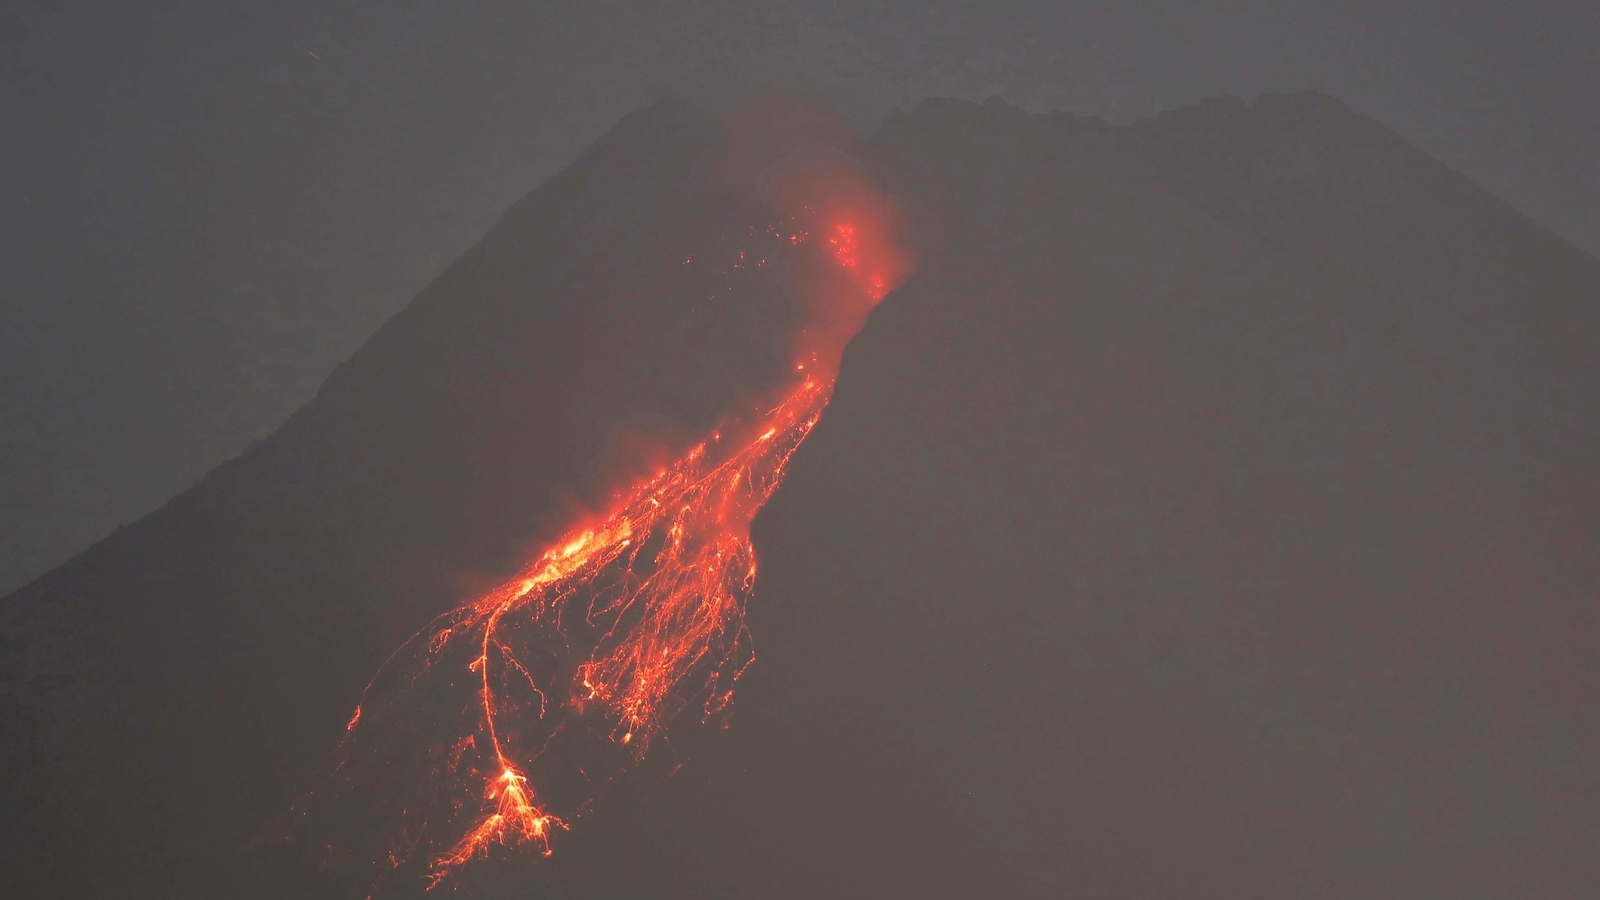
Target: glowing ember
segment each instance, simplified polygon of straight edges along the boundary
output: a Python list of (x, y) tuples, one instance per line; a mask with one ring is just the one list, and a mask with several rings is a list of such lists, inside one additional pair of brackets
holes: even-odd
[[(840, 220), (826, 228), (825, 254), (846, 276), (848, 297), (831, 299), (840, 311), (803, 337), (794, 369), (799, 379), (756, 415), (730, 416), (672, 464), (619, 496), (616, 508), (597, 522), (572, 529), (504, 585), (442, 617), (397, 652), (369, 686), (347, 726), (346, 761), (358, 742), (381, 748), (429, 697), (451, 697), (463, 674), (470, 676), (471, 699), (450, 747), (426, 751), (429, 787), (422, 802), (395, 801), (402, 821), (390, 865), (398, 865), (417, 851), (427, 852), (429, 884), (436, 885), (463, 864), (520, 846), (548, 856), (553, 833), (569, 828), (561, 816), (583, 815), (601, 783), (644, 757), (666, 722), (692, 702), (708, 720), (729, 706), (736, 681), (753, 659), (743, 616), (757, 571), (749, 524), (780, 484), (789, 460), (818, 422), (831, 394), (837, 355), (869, 310), (910, 268), (882, 224)], [(770, 233), (790, 248), (805, 243), (810, 233), (798, 228)], [(380, 748), (372, 753), (392, 766), (397, 755)]]

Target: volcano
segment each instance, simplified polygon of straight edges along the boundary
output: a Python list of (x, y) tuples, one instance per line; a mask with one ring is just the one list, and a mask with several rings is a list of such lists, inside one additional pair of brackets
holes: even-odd
[[(1332, 97), (1310, 93), (1204, 103), (1129, 125), (941, 99), (893, 116), (862, 146), (831, 118), (786, 101), (752, 123), (681, 106), (639, 111), (525, 200), (378, 333), (284, 426), (160, 509), (3, 601), (5, 881), (24, 897), (407, 897), (431, 895), (590, 897), (1569, 897), (1600, 881), (1600, 616), (1600, 264)], [(737, 611), (754, 652), (710, 673), (706, 698), (673, 680), (675, 719), (551, 835), (478, 854), (447, 879), (428, 878), (429, 860), (374, 859), (420, 840), (410, 819), (325, 802), (339, 747), (386, 659), (463, 603), (490, 596), (578, 534), (595, 534), (740, 409), (771, 410), (825, 327), (813, 300), (852, 283), (872, 297), (852, 319), (827, 409), (807, 423), (751, 530), (759, 572)], [(874, 261), (815, 195), (762, 180), (789, 159), (846, 163), (896, 204), (917, 259), (874, 290), (851, 274)], [(399, 692), (423, 757), (461, 738), (431, 716), (441, 700)], [(412, 784), (412, 757), (376, 755), (369, 784)], [(464, 664), (438, 690), (472, 680)], [(505, 785), (536, 776), (506, 765)]]

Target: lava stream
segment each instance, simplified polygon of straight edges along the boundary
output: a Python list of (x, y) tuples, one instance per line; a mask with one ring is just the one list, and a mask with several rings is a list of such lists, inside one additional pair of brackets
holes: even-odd
[[(792, 254), (790, 272), (807, 313), (795, 337), (795, 379), (755, 414), (732, 415), (671, 464), (619, 496), (615, 507), (594, 524), (572, 528), (514, 578), (444, 615), (394, 653), (367, 688), (347, 727), (339, 767), (352, 785), (365, 779), (370, 800), (400, 820), (387, 856), (391, 868), (424, 855), (430, 887), (470, 862), (519, 846), (549, 856), (552, 836), (589, 809), (599, 787), (641, 760), (668, 720), (692, 703), (707, 721), (728, 707), (736, 680), (753, 660), (744, 615), (757, 570), (749, 529), (753, 518), (779, 486), (790, 459), (816, 425), (831, 395), (839, 356), (872, 307), (909, 274), (913, 260), (894, 240), (894, 208), (858, 172), (798, 168), (772, 179), (774, 209), (791, 211), (786, 227), (768, 226), (773, 251)], [(451, 744), (437, 742), (441, 709), (458, 718)], [(457, 692), (471, 690), (464, 711)], [(357, 754), (369, 763), (357, 774)]]
[(479, 651), (469, 666), (479, 679), (480, 728), (467, 740), (485, 739), (498, 774), (485, 780), (486, 812), (451, 849), (432, 860), (435, 881), (456, 866), (486, 854), (491, 845), (532, 844), (548, 855), (550, 831), (567, 826), (536, 803), (528, 779), (504, 744), (500, 705), (507, 681), (519, 682), (539, 696), (539, 718), (546, 716), (549, 703), (530, 668), (518, 655), (515, 631), (531, 627), (566, 633), (574, 602), (580, 603), (582, 620), (599, 632), (595, 648), (578, 667), (568, 704), (579, 715), (598, 709), (614, 727), (611, 738), (640, 757), (661, 725), (667, 698), (704, 664), (704, 714), (709, 717), (730, 702), (732, 685), (751, 658), (744, 645), (743, 603), (757, 573), (749, 523), (778, 486), (789, 459), (819, 419), (833, 385), (809, 378), (766, 415), (753, 437), (731, 449), (721, 430), (639, 489), (602, 524), (567, 535), (516, 579), (460, 611), (434, 639), (435, 645), (471, 635)]

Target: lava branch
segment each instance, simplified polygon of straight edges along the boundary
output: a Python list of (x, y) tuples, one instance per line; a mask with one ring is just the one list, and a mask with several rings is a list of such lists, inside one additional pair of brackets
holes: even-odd
[[(751, 661), (744, 622), (745, 600), (757, 574), (749, 524), (780, 483), (789, 460), (819, 420), (833, 383), (812, 376), (801, 383), (753, 427), (725, 426), (639, 488), (602, 522), (567, 534), (519, 576), (440, 620), (431, 635), (413, 640), (427, 649), (416, 680), (464, 641), (473, 641), (467, 669), (475, 676), (475, 725), (458, 746), (451, 768), (466, 767), (480, 784), (481, 808), (475, 822), (447, 850), (431, 857), (428, 882), (435, 886), (465, 862), (489, 856), (494, 848), (528, 845), (549, 856), (551, 833), (569, 826), (542, 802), (529, 774), (539, 763), (543, 747), (512, 742), (503, 719), (511, 711), (534, 723), (562, 719), (543, 731), (548, 741), (567, 719), (593, 714), (610, 723), (609, 739), (640, 759), (673, 710), (679, 690), (702, 694), (706, 720), (728, 707), (734, 684)], [(571, 670), (569, 685), (560, 688), (561, 668), (520, 631), (567, 636), (574, 629), (591, 631), (590, 649)], [(361, 727), (368, 696), (347, 725), (352, 735)], [(469, 767), (458, 760), (481, 753), (481, 764)], [(534, 699), (530, 705), (512, 700), (513, 689)], [(515, 731), (536, 732), (524, 720)], [(734, 431), (747, 432), (740, 441), (728, 437)]]

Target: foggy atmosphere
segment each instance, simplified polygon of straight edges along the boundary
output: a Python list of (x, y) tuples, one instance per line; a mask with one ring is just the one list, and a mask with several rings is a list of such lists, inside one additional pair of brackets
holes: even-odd
[(127, 4), (15, 0), (0, 15), (0, 830), (0, 895), (19, 898), (856, 897), (1572, 898), (1594, 895), (1600, 875), (1600, 7), (1577, 2), (818, 3), (247, 2)]

